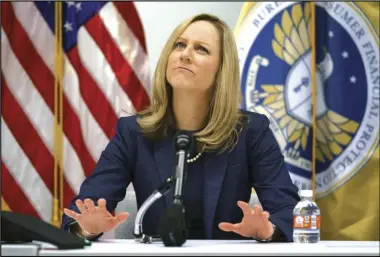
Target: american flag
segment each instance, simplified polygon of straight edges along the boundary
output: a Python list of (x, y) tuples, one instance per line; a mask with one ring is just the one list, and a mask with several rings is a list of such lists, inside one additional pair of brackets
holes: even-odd
[[(113, 135), (118, 117), (130, 114), (149, 105), (150, 87), (148, 61), (143, 27), (133, 2), (83, 2), (62, 2), (63, 94), (63, 143), (61, 147), (63, 152), (64, 190), (63, 205), (67, 206), (79, 189), (82, 182), (92, 171), (102, 151)], [(1, 2), (1, 157), (2, 179), (2, 208), (35, 216), (50, 223), (53, 213), (54, 170), (55, 70), (55, 1), (30, 2)]]

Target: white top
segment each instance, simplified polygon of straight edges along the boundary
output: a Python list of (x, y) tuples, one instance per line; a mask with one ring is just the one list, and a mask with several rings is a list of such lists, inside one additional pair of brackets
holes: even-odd
[(300, 196), (303, 197), (313, 197), (313, 190), (301, 190), (300, 192)]

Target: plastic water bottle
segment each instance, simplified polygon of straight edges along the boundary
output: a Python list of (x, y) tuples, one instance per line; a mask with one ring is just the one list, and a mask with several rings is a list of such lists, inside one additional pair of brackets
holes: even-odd
[(299, 203), (295, 207), (293, 211), (293, 241), (296, 243), (318, 243), (320, 240), (320, 210), (316, 204), (313, 199), (313, 190), (301, 190), (300, 195), (301, 199)]

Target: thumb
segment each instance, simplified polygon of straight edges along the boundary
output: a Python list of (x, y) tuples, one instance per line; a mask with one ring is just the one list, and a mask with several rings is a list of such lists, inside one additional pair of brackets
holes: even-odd
[(252, 212), (250, 207), (249, 204), (243, 201), (238, 201), (237, 204), (241, 209), (245, 217), (246, 216), (250, 216), (251, 212)]
[(218, 223), (220, 224), (218, 225), (220, 229), (226, 232), (236, 232), (236, 231), (238, 228), (238, 224), (234, 224), (226, 222), (220, 222), (222, 223)]
[(128, 218), (129, 214), (128, 212), (123, 212), (118, 214), (113, 217), (111, 217), (110, 229), (113, 229), (117, 227)]
[(123, 222), (129, 217), (129, 213), (127, 212), (122, 212), (116, 215), (116, 220), (117, 218), (118, 224), (119, 224)]

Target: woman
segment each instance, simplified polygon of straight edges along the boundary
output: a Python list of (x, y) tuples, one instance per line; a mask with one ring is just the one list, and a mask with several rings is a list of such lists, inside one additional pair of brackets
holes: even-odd
[[(173, 138), (176, 132), (181, 131), (192, 134), (196, 139), (196, 144), (189, 158), (183, 198), (188, 217), (189, 227), (188, 239), (236, 239), (253, 238), (264, 241), (292, 241), (292, 211), (299, 199), (298, 190), (293, 184), (284, 165), (284, 159), (277, 143), (269, 127), (269, 120), (263, 115), (239, 110), (240, 92), (238, 57), (233, 34), (225, 23), (212, 15), (200, 14), (184, 22), (175, 29), (163, 50), (154, 75), (152, 104), (149, 109), (135, 116), (119, 118), (116, 135), (110, 142), (101, 156), (93, 173), (83, 182), (79, 194), (64, 211), (62, 227), (89, 238), (95, 239), (103, 233), (112, 229), (127, 219), (128, 213), (124, 212), (114, 216), (110, 214), (124, 197), (128, 185), (132, 181), (136, 194), (138, 208), (166, 178), (173, 175), (175, 164), (175, 151), (173, 145)], [(144, 218), (144, 234), (157, 234), (158, 218), (173, 200), (170, 193), (151, 206)], [(259, 206), (255, 206), (252, 210), (247, 203), (250, 198), (252, 186), (255, 188), (264, 210)]]

